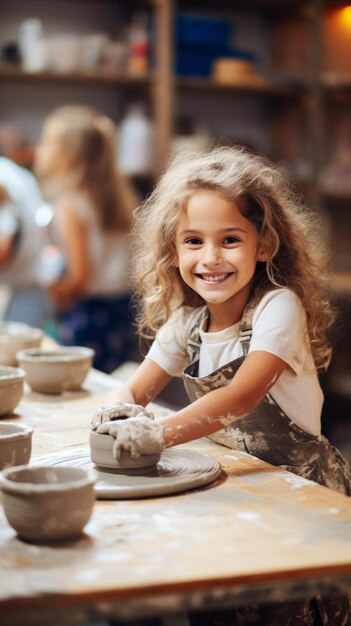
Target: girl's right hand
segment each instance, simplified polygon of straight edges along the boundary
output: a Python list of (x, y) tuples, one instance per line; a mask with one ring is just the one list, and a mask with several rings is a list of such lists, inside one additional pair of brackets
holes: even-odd
[(113, 456), (118, 460), (123, 449), (130, 453), (131, 458), (135, 459), (144, 454), (146, 455), (161, 454), (165, 447), (164, 434), (164, 429), (160, 422), (150, 418), (146, 415), (140, 414), (127, 420), (114, 422), (112, 421), (102, 424), (97, 428), (97, 432), (101, 434), (108, 434), (115, 439), (113, 446)]
[(143, 406), (135, 404), (120, 402), (113, 403), (115, 404), (103, 406), (94, 413), (91, 424), (92, 430), (96, 430), (101, 424), (114, 420), (139, 417), (145, 417), (154, 421), (154, 414), (143, 407)]

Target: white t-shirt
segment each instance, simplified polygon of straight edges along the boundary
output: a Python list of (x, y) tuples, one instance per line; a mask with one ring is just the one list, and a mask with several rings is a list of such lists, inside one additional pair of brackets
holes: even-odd
[[(320, 419), (323, 402), (323, 394), (319, 384), (316, 368), (310, 351), (306, 326), (306, 316), (300, 300), (293, 292), (287, 289), (279, 289), (266, 293), (254, 311), (252, 323), (252, 335), (249, 352), (258, 351), (270, 352), (285, 361), (289, 367), (285, 369), (270, 391), (273, 398), (290, 419), (303, 429), (314, 435), (319, 435), (321, 430)], [(189, 362), (187, 351), (187, 339), (199, 309), (190, 307), (181, 307), (159, 331), (149, 351), (147, 356), (172, 376), (180, 376), (184, 368)], [(240, 322), (221, 331), (208, 333), (200, 329), (201, 343), (199, 357), (199, 377), (206, 376), (218, 368), (243, 355), (243, 351), (239, 339)]]
[[(86, 227), (89, 258), (91, 270), (88, 282), (85, 288), (85, 295), (100, 297), (110, 297), (123, 296), (129, 294), (130, 290), (129, 251), (129, 237), (125, 234), (114, 231), (110, 232), (102, 231), (97, 222), (95, 210), (88, 198), (82, 194), (72, 195), (71, 204), (72, 208), (76, 213), (79, 219), (83, 221)], [(60, 244), (60, 237), (59, 228), (55, 224), (57, 243)]]

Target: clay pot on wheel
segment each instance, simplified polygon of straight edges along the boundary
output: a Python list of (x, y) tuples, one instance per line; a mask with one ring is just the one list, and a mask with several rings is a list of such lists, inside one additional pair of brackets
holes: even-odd
[(115, 440), (110, 434), (101, 434), (91, 430), (89, 435), (90, 453), (91, 458), (95, 465), (104, 469), (120, 471), (127, 470), (138, 470), (136, 471), (148, 470), (157, 464), (160, 459), (160, 454), (146, 455), (142, 455), (137, 458), (132, 458), (127, 451), (122, 450), (120, 458), (117, 460), (113, 455), (113, 445)]

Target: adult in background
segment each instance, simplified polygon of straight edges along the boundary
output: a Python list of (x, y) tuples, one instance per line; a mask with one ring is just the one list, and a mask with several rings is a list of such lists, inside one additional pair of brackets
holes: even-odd
[(0, 157), (0, 284), (3, 296), (3, 307), (2, 318), (7, 321), (23, 322), (35, 327), (44, 328), (50, 318), (51, 312), (47, 296), (37, 284), (37, 272), (41, 251), (45, 241), (42, 230), (36, 223), (36, 216), (43, 203), (41, 192), (33, 175), (27, 170), (4, 157)]

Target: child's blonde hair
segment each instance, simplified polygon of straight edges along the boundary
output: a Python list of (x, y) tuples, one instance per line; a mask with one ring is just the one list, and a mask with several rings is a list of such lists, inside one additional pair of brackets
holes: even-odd
[(59, 187), (66, 192), (83, 192), (88, 195), (96, 212), (97, 223), (104, 232), (110, 229), (127, 229), (131, 226), (133, 212), (137, 203), (136, 198), (126, 178), (119, 172), (116, 162), (116, 145), (115, 126), (109, 118), (88, 107), (76, 105), (59, 107), (46, 119), (46, 124), (53, 127), (62, 149), (66, 166), (65, 175), (59, 174)]
[(299, 297), (306, 311), (308, 333), (315, 362), (319, 369), (326, 368), (331, 358), (327, 340), (327, 331), (332, 322), (332, 313), (326, 294), (324, 281), (326, 257), (323, 252), (316, 222), (312, 214), (306, 212), (299, 197), (281, 168), (264, 158), (250, 153), (242, 147), (216, 147), (207, 151), (182, 153), (173, 160), (147, 200), (136, 212), (136, 235), (135, 284), (140, 300), (139, 329), (142, 336), (153, 336), (157, 330), (169, 317), (173, 311), (183, 305), (199, 307), (205, 304), (202, 298), (186, 285), (174, 263), (176, 258), (175, 235), (180, 216), (190, 196), (200, 190), (207, 189), (237, 203), (243, 215), (254, 224), (259, 238), (270, 252), (267, 263), (258, 262), (254, 278), (251, 300), (256, 302), (271, 288), (288, 287)]

